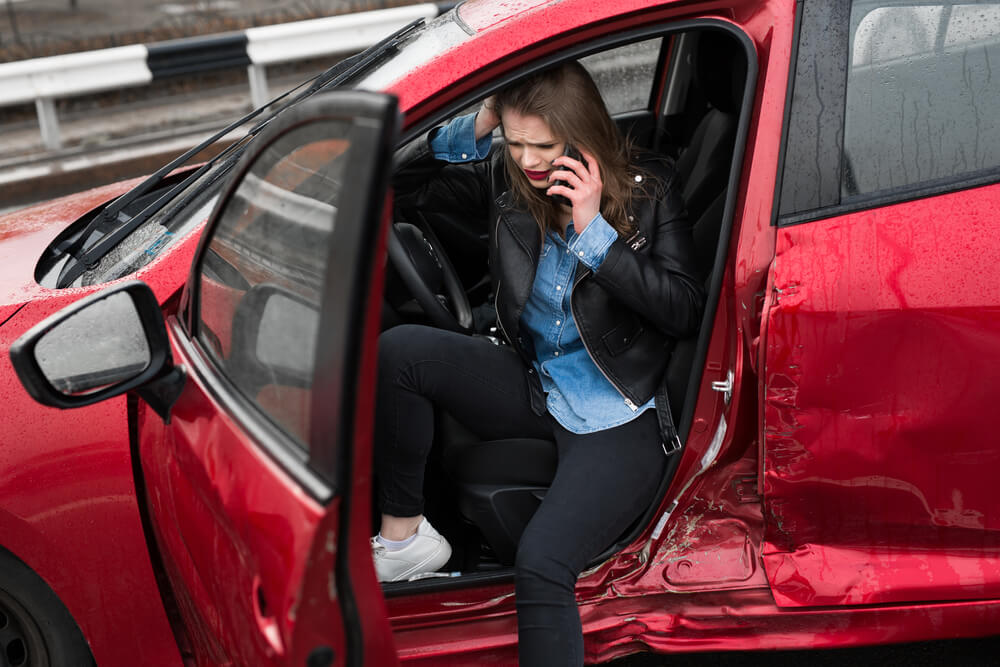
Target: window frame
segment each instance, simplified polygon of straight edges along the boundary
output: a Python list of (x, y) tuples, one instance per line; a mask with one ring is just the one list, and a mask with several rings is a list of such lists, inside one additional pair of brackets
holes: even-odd
[[(193, 262), (195, 282), (191, 284), (196, 296), (192, 313), (192, 339), (197, 341), (204, 354), (232, 388), (246, 398), (250, 406), (284, 433), (286, 441), (309, 461), (313, 445), (311, 432), (298, 437), (271, 411), (250, 395), (250, 388), (240, 378), (243, 374), (225, 366), (233, 357), (233, 351), (256, 339), (249, 331), (236, 329), (242, 307), (252, 295), (254, 288), (277, 284), (266, 281), (247, 286), (231, 313), (221, 313), (230, 328), (229, 358), (223, 358), (212, 342), (215, 335), (203, 317), (204, 278), (213, 253), (224, 263), (229, 264), (214, 248), (222, 228), (240, 227), (247, 222), (240, 213), (234, 220), (229, 214), (231, 205), (241, 206), (241, 201), (236, 196), (251, 174), (263, 183), (270, 183), (269, 177), (291, 156), (301, 149), (322, 142), (324, 129), (342, 125), (346, 134), (351, 128), (350, 119), (322, 118), (306, 120), (272, 137), (255, 151), (253, 157), (233, 181), (213, 213), (214, 225), (206, 231), (204, 249)], [(329, 286), (327, 265), (323, 265), (316, 291), (316, 340), (320, 340), (320, 314)], [(335, 216), (328, 231), (323, 233), (323, 246), (312, 259), (322, 262), (329, 262), (329, 248), (337, 229), (339, 216)], [(248, 228), (234, 235), (234, 241), (260, 254), (259, 233), (250, 233)], [(311, 418), (312, 387), (317, 377), (317, 357), (310, 359), (312, 381), (308, 384), (310, 410), (306, 419)], [(322, 168), (310, 173), (300, 186), (320, 175)], [(273, 159), (264, 172), (256, 173), (261, 163)], [(278, 153), (275, 160), (271, 151), (277, 147), (289, 148)], [(260, 218), (248, 224), (269, 224), (266, 219)], [(345, 150), (344, 159), (354, 151), (352, 146)], [(245, 263), (246, 254), (233, 249)], [(299, 195), (298, 190), (289, 190), (290, 195)]]
[[(667, 68), (670, 63), (674, 37), (687, 32), (715, 30), (724, 32), (738, 42), (747, 60), (746, 76), (726, 187), (726, 196), (712, 272), (707, 282), (707, 298), (698, 339), (691, 359), (691, 374), (700, 376), (704, 369), (716, 314), (723, 290), (722, 284), (735, 216), (736, 203), (741, 193), (739, 185), (743, 174), (747, 141), (756, 101), (755, 95), (760, 71), (755, 45), (750, 37), (738, 24), (715, 18), (659, 20), (640, 27), (617, 31), (614, 24), (608, 25), (603, 35), (533, 57), (528, 64), (506, 69), (496, 74), (494, 68), (503, 65), (499, 61), (484, 69), (489, 80), (469, 87), (467, 92), (431, 107), (418, 106), (419, 118), (408, 117), (409, 125), (404, 127), (397, 145), (402, 146), (425, 135), (434, 127), (460, 114), (488, 96), (524, 77), (564, 62), (633, 42), (663, 37), (657, 68)], [(664, 88), (668, 85), (669, 70), (654, 71), (654, 83), (647, 110), (618, 114), (616, 119), (652, 113), (659, 126), (666, 97)], [(693, 424), (700, 383), (689, 378), (680, 417), (676, 424), (679, 438), (685, 442)], [(654, 501), (636, 521), (629, 532), (594, 560), (601, 560), (631, 541), (651, 523), (660, 505)], [(447, 583), (436, 579), (385, 591), (387, 597), (410, 595), (423, 589), (439, 591), (450, 585), (458, 587), (469, 585), (470, 577), (464, 576)], [(477, 574), (477, 581), (508, 580), (510, 571), (500, 571), (495, 574)], [(673, 476), (673, 471), (668, 471), (656, 496), (662, 499)], [(677, 465), (681, 457), (671, 457), (672, 465)], [(531, 49), (540, 51), (540, 44)]]

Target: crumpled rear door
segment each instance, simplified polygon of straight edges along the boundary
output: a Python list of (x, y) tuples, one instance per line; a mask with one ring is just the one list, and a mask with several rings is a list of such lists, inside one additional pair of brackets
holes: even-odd
[(765, 567), (779, 605), (822, 606), (1000, 597), (1000, 527), (996, 474), (1000, 460), (997, 402), (1000, 391), (1000, 251), (995, 214), (1000, 208), (1000, 184), (779, 228), (766, 310), (764, 429)]

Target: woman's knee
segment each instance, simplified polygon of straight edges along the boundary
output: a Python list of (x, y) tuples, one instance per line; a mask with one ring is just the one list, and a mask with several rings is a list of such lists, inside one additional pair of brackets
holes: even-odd
[(390, 373), (394, 375), (416, 361), (427, 358), (428, 354), (432, 354), (434, 349), (441, 346), (441, 336), (445, 331), (421, 325), (411, 324), (405, 324), (388, 329), (380, 334), (378, 344), (379, 368), (381, 373)]
[(380, 359), (387, 357), (392, 358), (412, 348), (407, 342), (421, 336), (423, 326), (411, 324), (404, 324), (385, 330), (379, 335), (378, 344)]
[(534, 592), (540, 589), (555, 590), (572, 595), (578, 574), (559, 554), (560, 547), (566, 546), (557, 542), (553, 536), (534, 538), (526, 531), (519, 543), (515, 558), (515, 571), (520, 595), (530, 591)]

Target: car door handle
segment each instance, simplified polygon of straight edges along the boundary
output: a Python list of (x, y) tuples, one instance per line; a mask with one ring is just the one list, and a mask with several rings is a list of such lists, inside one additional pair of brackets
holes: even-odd
[(256, 575), (253, 582), (253, 605), (255, 621), (259, 630), (267, 643), (277, 655), (283, 655), (285, 651), (276, 619), (266, 599), (261, 583), (259, 575)]

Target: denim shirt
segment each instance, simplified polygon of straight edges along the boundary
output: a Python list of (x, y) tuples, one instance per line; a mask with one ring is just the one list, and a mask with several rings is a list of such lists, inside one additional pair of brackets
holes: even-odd
[[(599, 212), (582, 233), (577, 234), (571, 221), (567, 227), (565, 239), (550, 230), (545, 236), (531, 293), (521, 318), (521, 325), (531, 336), (536, 356), (533, 362), (545, 391), (548, 412), (566, 429), (578, 434), (595, 432), (627, 423), (655, 404), (652, 398), (642, 406), (635, 406), (626, 400), (594, 363), (584, 345), (574, 320), (570, 304), (573, 281), (579, 261), (594, 272), (598, 270), (617, 233)], [(485, 159), (492, 143), (489, 136), (476, 141), (474, 135), (474, 114), (455, 119), (431, 137), (431, 151), (437, 159), (455, 163)]]

